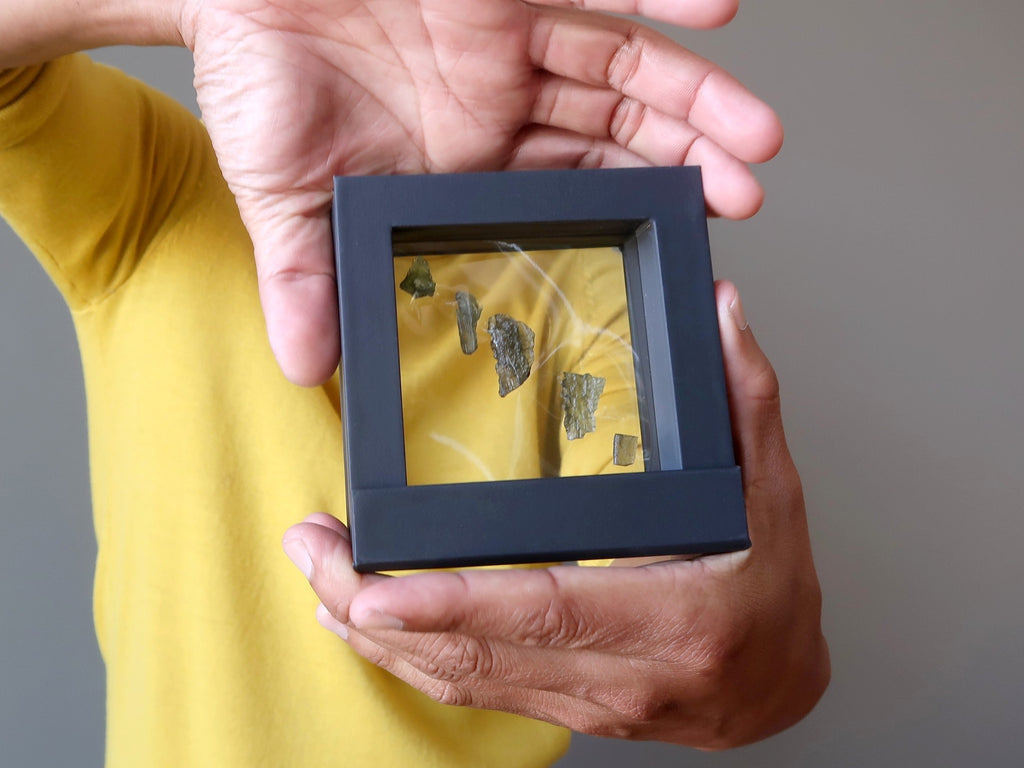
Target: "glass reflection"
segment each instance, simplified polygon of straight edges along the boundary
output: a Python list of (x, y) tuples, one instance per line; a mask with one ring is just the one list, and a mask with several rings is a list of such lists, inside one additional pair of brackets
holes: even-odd
[[(394, 258), (396, 303), (408, 485), (416, 485), (635, 472), (644, 471), (643, 445), (633, 446), (641, 434), (621, 250), (612, 247), (530, 251), (504, 245), (499, 252), (404, 256)], [(566, 418), (565, 397), (569, 400), (570, 417)], [(507, 370), (499, 376), (495, 363)]]

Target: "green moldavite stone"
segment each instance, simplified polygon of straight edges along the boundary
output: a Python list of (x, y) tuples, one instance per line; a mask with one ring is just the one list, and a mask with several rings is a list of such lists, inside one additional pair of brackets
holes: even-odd
[(405, 277), (400, 284), (400, 288), (410, 294), (414, 299), (434, 295), (436, 286), (431, 274), (428, 262), (422, 256), (418, 256), (414, 260)]
[(564, 372), (562, 378), (561, 393), (566, 433), (569, 440), (579, 439), (596, 430), (595, 412), (606, 382), (606, 378), (583, 374)]
[(504, 314), (497, 314), (489, 318), (487, 330), (491, 337), (490, 345), (496, 361), (495, 369), (498, 375), (499, 385), (499, 395), (503, 397), (523, 384), (529, 376), (534, 356), (534, 332), (524, 323)]
[(614, 435), (613, 446), (613, 464), (620, 466), (630, 466), (635, 463), (638, 440), (638, 436), (621, 434), (618, 433)]
[(456, 294), (456, 318), (462, 352), (467, 355), (473, 354), (476, 350), (478, 345), (477, 338), (477, 326), (481, 313), (481, 308), (476, 298), (470, 293), (459, 290)]

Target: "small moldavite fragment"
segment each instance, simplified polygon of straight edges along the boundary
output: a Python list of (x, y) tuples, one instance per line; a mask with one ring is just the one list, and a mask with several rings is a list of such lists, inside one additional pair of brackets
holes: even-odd
[(606, 382), (605, 378), (584, 374), (565, 372), (562, 377), (561, 393), (566, 433), (569, 440), (581, 438), (587, 434), (596, 430), (595, 412)]
[(464, 354), (469, 355), (474, 353), (478, 347), (477, 336), (477, 324), (481, 315), (481, 308), (476, 298), (470, 293), (459, 290), (456, 294), (456, 317), (461, 347)]
[(613, 446), (613, 464), (620, 466), (630, 466), (635, 463), (638, 440), (637, 436), (621, 434), (618, 433), (614, 435)]
[(423, 256), (418, 256), (414, 260), (405, 277), (400, 284), (400, 288), (410, 294), (414, 299), (434, 295), (436, 286), (431, 274), (428, 262)]
[(529, 376), (534, 354), (534, 332), (524, 323), (504, 314), (496, 314), (489, 318), (487, 330), (491, 337), (490, 345), (496, 361), (495, 369), (499, 380), (499, 395), (503, 397), (523, 384)]

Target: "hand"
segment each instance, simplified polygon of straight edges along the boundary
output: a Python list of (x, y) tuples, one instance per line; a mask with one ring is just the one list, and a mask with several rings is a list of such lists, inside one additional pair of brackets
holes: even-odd
[[(287, 377), (300, 384), (318, 384), (332, 373), (340, 356), (329, 213), (332, 175), (446, 172), (527, 168), (702, 164), (710, 210), (735, 219), (755, 214), (763, 193), (744, 163), (766, 161), (779, 150), (783, 132), (773, 112), (726, 72), (639, 23), (568, 6), (627, 13), (637, 11), (637, 0), (538, 0), (531, 5), (517, 0), (186, 0), (180, 25), (184, 42), (194, 50), (198, 101), (222, 168), (253, 241), (262, 300), (272, 347)], [(642, 5), (651, 18), (697, 27), (721, 26), (735, 14), (737, 0), (652, 0)]]
[(397, 578), (357, 574), (352, 568), (348, 534), (341, 522), (319, 513), (285, 533), (284, 548), (305, 573), (321, 601), (317, 618), (361, 655), (441, 702), (514, 712), (597, 735), (660, 740), (712, 749), (750, 743), (792, 725), (813, 707), (829, 681), (829, 655), (820, 627), (820, 593), (811, 554), (800, 482), (784, 440), (775, 374), (746, 324), (735, 287), (726, 282), (717, 286), (717, 301), (736, 444), (741, 463), (752, 548), (743, 552), (624, 568), (554, 567), (548, 569), (415, 574)]

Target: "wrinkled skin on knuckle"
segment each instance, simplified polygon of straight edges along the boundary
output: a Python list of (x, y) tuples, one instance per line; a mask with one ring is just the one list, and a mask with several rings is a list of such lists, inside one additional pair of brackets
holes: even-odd
[(436, 702), (444, 705), (458, 707), (467, 707), (474, 706), (474, 701), (469, 689), (450, 681), (428, 678), (426, 682), (420, 686), (421, 691)]
[(690, 648), (687, 667), (692, 673), (695, 680), (708, 689), (713, 690), (724, 684), (741, 656), (746, 644), (743, 638), (729, 635), (723, 632), (704, 636)]
[(613, 706), (618, 715), (619, 719), (616, 729), (616, 737), (633, 740), (650, 738), (662, 728), (664, 723), (674, 721), (683, 705), (678, 696), (657, 686), (634, 690), (622, 691)]
[(621, 91), (625, 90), (636, 73), (644, 54), (644, 40), (643, 31), (640, 25), (633, 25), (627, 31), (623, 42), (617, 47), (608, 63), (605, 73), (605, 82), (614, 89)]
[(696, 683), (686, 680), (676, 680), (674, 686), (664, 686), (624, 692), (614, 706), (615, 718), (592, 734), (630, 740), (658, 740), (682, 744), (704, 750), (719, 750), (729, 748), (755, 740), (747, 737), (745, 730), (747, 714), (731, 692), (727, 693), (706, 681)]
[[(516, 630), (511, 634), (519, 641), (527, 645), (541, 647), (573, 647), (579, 644), (587, 634), (588, 623), (584, 611), (570, 600), (556, 596), (549, 599), (543, 608), (526, 610), (519, 616)], [(548, 571), (548, 576), (552, 581), (557, 592), (557, 578)]]
[(530, 610), (523, 618), (521, 638), (526, 644), (544, 647), (574, 647), (580, 645), (588, 634), (588, 624), (586, 612), (582, 607), (570, 599), (566, 599), (558, 595), (560, 581), (555, 572), (546, 569), (547, 576), (553, 587), (554, 596), (549, 599), (542, 610)]
[(563, 602), (552, 602), (540, 616), (540, 623), (538, 635), (543, 644), (555, 646), (567, 645), (581, 637), (584, 629), (584, 620), (581, 614), (570, 605)]
[(358, 654), (372, 664), (385, 670), (392, 671), (392, 667), (394, 662), (394, 658), (392, 654), (384, 648), (371, 640), (361, 636), (357, 633), (351, 633), (350, 638), (351, 644)]
[(485, 678), (494, 676), (498, 667), (494, 651), (486, 641), (472, 636), (464, 636), (453, 639), (440, 636), (431, 642), (433, 646), (422, 651), (423, 662), (419, 666), (426, 675), (440, 682), (458, 683), (470, 678)]
[(665, 674), (642, 686), (620, 690), (600, 701), (603, 713), (597, 716), (592, 713), (572, 728), (594, 736), (630, 740), (659, 740), (702, 748), (706, 748), (720, 738), (719, 734), (728, 729), (728, 712), (723, 708), (718, 707), (713, 697), (695, 695), (692, 687), (684, 677), (675, 678)]

